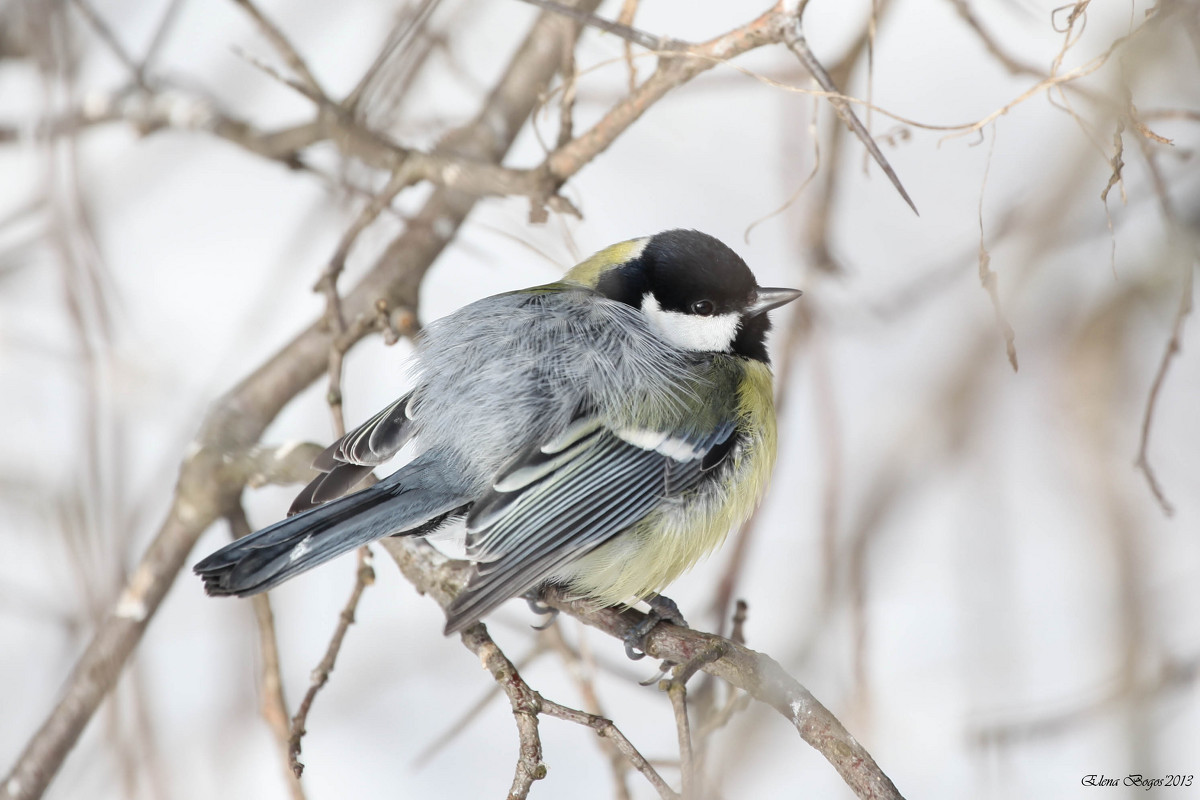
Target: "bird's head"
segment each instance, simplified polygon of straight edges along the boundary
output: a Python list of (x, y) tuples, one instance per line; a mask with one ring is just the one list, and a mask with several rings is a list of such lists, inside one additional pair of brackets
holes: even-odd
[(590, 287), (606, 297), (639, 308), (659, 335), (681, 349), (703, 352), (725, 352), (768, 362), (765, 340), (770, 324), (767, 312), (800, 297), (800, 290), (760, 287), (747, 265), (735, 252), (714, 237), (697, 231), (676, 229), (610, 246), (573, 268), (565, 279)]

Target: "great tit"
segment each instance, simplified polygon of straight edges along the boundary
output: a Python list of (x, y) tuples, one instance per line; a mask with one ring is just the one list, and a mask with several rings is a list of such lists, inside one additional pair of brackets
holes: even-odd
[[(425, 536), (454, 520), (465, 520), (467, 557), (474, 565), (466, 586), (447, 609), (446, 634), (462, 631), (512, 597), (535, 599), (540, 588), (551, 585), (607, 606), (657, 599), (662, 589), (714, 548), (752, 513), (767, 485), (776, 455), (776, 420), (767, 347), (768, 311), (798, 298), (800, 290), (761, 287), (741, 257), (717, 239), (694, 230), (672, 230), (612, 245), (574, 267), (558, 282), (481, 299), (427, 326), (416, 343), (415, 388), (325, 449), (313, 464), (320, 473), (297, 497), (286, 519), (215, 551), (195, 566), (209, 595), (253, 595), (382, 536)], [(342, 496), (412, 440), (419, 449), (412, 461), (370, 487)], [(650, 604), (659, 617), (683, 621), (664, 597)]]

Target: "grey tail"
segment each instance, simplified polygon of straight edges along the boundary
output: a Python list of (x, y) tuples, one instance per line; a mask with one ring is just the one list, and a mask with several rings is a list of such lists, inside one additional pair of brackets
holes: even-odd
[(299, 574), (363, 545), (390, 535), (422, 535), (430, 532), (448, 518), (465, 512), (470, 504), (461, 492), (453, 489), (442, 480), (436, 465), (424, 464), (418, 459), (374, 486), (284, 519), (222, 548), (196, 564), (193, 569), (203, 580), (206, 592), (213, 596), (248, 596), (267, 590)]

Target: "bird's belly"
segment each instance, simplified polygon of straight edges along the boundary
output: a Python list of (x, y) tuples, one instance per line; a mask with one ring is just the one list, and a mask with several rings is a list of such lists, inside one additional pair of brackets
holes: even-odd
[(744, 522), (757, 504), (761, 474), (770, 470), (763, 457), (751, 458), (743, 449), (728, 467), (734, 471), (733, 480), (715, 481), (693, 493), (666, 501), (643, 519), (615, 537), (557, 572), (551, 581), (567, 584), (572, 592), (607, 605), (631, 604), (642, 598), (660, 591), (722, 543), (730, 531)]
[(553, 581), (567, 584), (573, 592), (608, 605), (630, 604), (662, 589), (724, 541), (729, 532), (746, 521), (763, 496), (774, 464), (776, 429), (770, 369), (758, 361), (746, 366), (746, 377), (739, 389), (739, 407), (748, 410), (742, 441), (707, 481), (692, 492), (667, 500), (641, 520), (596, 549), (569, 564), (549, 578)]

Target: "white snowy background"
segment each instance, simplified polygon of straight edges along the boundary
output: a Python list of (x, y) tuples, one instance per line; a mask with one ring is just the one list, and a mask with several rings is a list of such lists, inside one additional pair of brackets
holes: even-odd
[[(870, 125), (922, 215), (915, 217), (854, 140), (846, 141), (829, 243), (841, 275), (813, 271), (803, 237), (829, 163), (793, 205), (744, 233), (793, 195), (813, 166), (812, 111), (828, 120), (829, 106), (722, 66), (668, 96), (566, 186), (585, 218), (530, 225), (526, 199), (483, 200), (424, 282), (420, 315), (427, 321), (481, 296), (552, 280), (577, 259), (611, 242), (677, 226), (716, 234), (744, 256), (763, 284), (803, 287), (812, 327), (790, 353), (778, 467), (737, 593), (749, 603), (748, 645), (771, 654), (841, 718), (908, 798), (1146, 797), (1143, 789), (1087, 789), (1083, 775), (1200, 773), (1200, 320), (1190, 319), (1158, 400), (1148, 453), (1175, 514), (1165, 517), (1134, 464), (1147, 395), (1174, 323), (1182, 279), (1133, 130), (1125, 130), (1126, 203), (1111, 192), (1112, 235), (1099, 196), (1111, 173), (1113, 117), (1074, 96), (1088, 129), (1039, 93), (967, 137), (916, 128), (887, 142), (898, 123), (876, 113)], [(200, 133), (165, 131), (144, 137), (120, 122), (82, 134), (74, 152), (24, 138), (0, 146), (0, 764), (6, 771), (51, 708), (78, 655), (167, 510), (179, 461), (208, 405), (323, 312), (324, 299), (311, 291), (357, 207), (319, 181)], [(502, 797), (511, 782), (517, 739), (506, 699), (496, 696), (452, 743), (426, 758), (423, 751), (493, 688), (490, 678), (378, 550), (376, 572), (330, 682), (311, 712), (303, 755), (308, 797)], [(205, 598), (198, 579), (180, 575), (132, 663), (48, 791), (49, 798), (285, 798), (275, 743), (257, 712), (258, 646), (249, 603)], [(992, 60), (949, 2), (896, 0), (879, 26), (872, 93), (878, 107), (931, 126), (970, 123), (1004, 106), (1038, 82)], [(311, 104), (252, 65), (240, 52), (279, 62), (252, 22), (231, 2), (183, 2), (157, 69), (213, 93), (231, 111), (269, 129), (306, 119)], [(432, 20), (450, 43), (406, 101), (393, 137), (421, 147), (470, 115), (536, 12), (516, 0), (446, 2)], [(729, 798), (850, 797), (834, 770), (769, 709), (751, 707), (715, 737), (712, 767)], [(265, 0), (260, 7), (284, 29), (329, 91), (340, 97), (369, 64), (402, 3)], [(288, 700), (301, 697), (353, 582), (353, 557), (295, 579), (273, 593)], [(675, 730), (666, 694), (637, 685), (653, 668), (625, 661), (620, 643), (560, 621), (595, 654), (604, 709), (648, 757), (677, 758)], [(1138, 109), (1200, 109), (1199, 37), (1182, 24), (1085, 79), (1094, 91), (1117, 97), (1122, 68), (1134, 76)], [(49, 92), (30, 60), (0, 59), (0, 122), (30, 131), (42, 116), (101, 97), (126, 81), (127, 72), (73, 11), (84, 54), (76, 98)], [(610, 769), (588, 730), (544, 719), (546, 777), (533, 797), (611, 798)], [(345, 375), (346, 419), (353, 426), (405, 389), (407, 342), (388, 347), (372, 336), (349, 354)], [(1046, 71), (1063, 44), (1046, 2), (987, 0), (975, 10), (1015, 57)], [(748, 20), (766, 4), (643, 0), (635, 24), (647, 31), (701, 41)], [(620, 39), (587, 31), (578, 49), (581, 78), (576, 130), (596, 120), (626, 86)], [(1195, 116), (1146, 122), (1174, 145), (1152, 142), (1180, 217), (1198, 219)], [(827, 65), (844, 52), (871, 8), (868, 1), (812, 0), (805, 17), (808, 40)], [(1062, 71), (1086, 64), (1144, 19), (1148, 3), (1095, 3)], [(167, 5), (160, 0), (97, 0), (92, 6), (133, 54), (144, 51)], [(280, 413), (263, 441), (330, 440), (323, 380)], [(729, 544), (669, 590), (696, 627), (715, 628), (708, 601), (732, 549)], [(980, 216), (1021, 366), (1013, 373), (977, 270)], [(512, 602), (488, 626), (515, 661), (534, 648), (525, 604)], [(557, 658), (545, 655), (522, 673), (536, 690), (570, 706), (581, 702)], [(771, 47), (735, 63), (800, 87), (810, 86), (787, 49)], [(390, 217), (364, 235), (342, 281), (349, 287), (401, 226)], [(284, 514), (291, 489), (248, 490), (250, 521), (260, 527)], [(538, 164), (544, 147), (527, 127), (505, 163)], [(97, 236), (88, 240), (50, 235), (86, 215)], [(227, 541), (224, 525), (200, 539), (193, 561)], [(825, 530), (835, 535), (833, 589), (826, 594)], [(776, 353), (796, 308), (777, 313)], [(1199, 797), (1192, 789), (1154, 789), (1152, 798)], [(312, 160), (336, 175), (333, 152), (319, 147)], [(554, 114), (538, 118), (545, 142), (558, 134)], [(844, 91), (864, 97), (867, 76), (857, 71)], [(19, 3), (0, 5), (0, 22), (20, 17)], [(1017, 231), (992, 239), (1013, 208)], [(420, 189), (396, 203), (400, 210), (418, 207)], [(635, 797), (655, 794), (634, 774)]]

